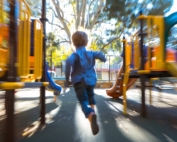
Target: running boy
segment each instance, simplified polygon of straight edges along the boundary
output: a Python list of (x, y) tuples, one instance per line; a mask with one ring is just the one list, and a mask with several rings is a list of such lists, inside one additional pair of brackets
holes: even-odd
[(85, 115), (85, 116), (90, 122), (93, 135), (95, 135), (99, 132), (99, 128), (97, 124), (97, 117), (94, 110), (95, 102), (96, 104), (94, 97), (94, 87), (96, 83), (97, 79), (95, 69), (94, 70), (95, 63), (95, 59), (99, 59), (100, 61), (105, 62), (106, 60), (105, 56), (103, 53), (94, 51), (87, 51), (86, 48), (88, 41), (88, 37), (86, 33), (81, 31), (76, 31), (72, 36), (72, 41), (76, 49), (76, 52), (71, 54), (71, 56), (67, 59), (66, 64), (66, 69), (65, 73), (66, 77), (66, 85), (67, 83), (68, 85), (70, 73), (71, 75), (71, 82), (73, 85), (78, 99), (82, 108), (82, 110)]

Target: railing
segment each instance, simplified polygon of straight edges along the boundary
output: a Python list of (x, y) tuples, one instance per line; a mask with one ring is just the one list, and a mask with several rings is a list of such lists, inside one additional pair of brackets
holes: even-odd
[(122, 63), (116, 63), (112, 65), (111, 64), (110, 67), (108, 66), (110, 65), (108, 63), (98, 63), (98, 65), (97, 63), (95, 67), (96, 71), (109, 71), (109, 68), (111, 69), (110, 70), (111, 72), (115, 72), (119, 70), (122, 65)]
[[(122, 61), (121, 63), (116, 63), (112, 65), (108, 66), (110, 65), (107, 63), (97, 63), (95, 67), (96, 72), (98, 81), (106, 81), (110, 80), (111, 81), (115, 81), (116, 79), (117, 73), (120, 69), (122, 65)], [(56, 71), (56, 75), (55, 77), (53, 76), (51, 77), (55, 80), (65, 80), (65, 74), (64, 76), (65, 69), (64, 71), (65, 67), (65, 64), (62, 64), (62, 68), (60, 65), (59, 69), (60, 67), (59, 71), (60, 70), (59, 72), (57, 68), (56, 70), (54, 68), (54, 72)]]

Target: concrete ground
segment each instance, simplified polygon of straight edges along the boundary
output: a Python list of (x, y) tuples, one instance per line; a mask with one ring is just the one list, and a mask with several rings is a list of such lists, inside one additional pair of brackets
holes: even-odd
[[(146, 99), (147, 117), (143, 118), (140, 114), (141, 110), (141, 94), (139, 89), (130, 89), (127, 93), (127, 115), (123, 115), (123, 110), (122, 99), (113, 99), (107, 96), (105, 92), (106, 89), (95, 89), (95, 96), (97, 103), (96, 110), (100, 131), (96, 136), (93, 136), (91, 130), (89, 122), (84, 116), (75, 95), (73, 88), (68, 88), (65, 93), (62, 92), (55, 104), (53, 101), (53, 93), (46, 90), (46, 123), (45, 127), (29, 127), (32, 126), (37, 126), (39, 117), (39, 89), (32, 89), (21, 89), (16, 93), (15, 114), (15, 137), (17, 142), (177, 142), (177, 93), (169, 88), (163, 90), (163, 93), (159, 94), (157, 90), (152, 90), (152, 105), (149, 104), (149, 90), (146, 91)], [(0, 97), (1, 106), (0, 107), (0, 142), (3, 142), (2, 137), (3, 139), (4, 121), (5, 121), (2, 109), (3, 105), (2, 104), (3, 99)], [(1, 92), (1, 96), (3, 96), (2, 91)]]

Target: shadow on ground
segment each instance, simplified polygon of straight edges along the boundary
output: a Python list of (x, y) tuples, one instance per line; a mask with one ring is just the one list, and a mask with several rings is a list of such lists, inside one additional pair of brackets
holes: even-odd
[[(30, 135), (22, 136), (23, 131), (34, 122), (39, 119), (39, 114), (40, 110), (39, 106), (35, 107), (23, 112), (16, 114), (15, 117), (16, 118), (15, 123), (16, 140), (19, 142), (119, 142), (162, 142), (177, 141), (177, 118), (176, 107), (171, 106), (165, 107), (159, 107), (155, 104), (152, 106), (147, 105), (147, 117), (145, 118), (141, 117), (140, 113), (141, 111), (141, 105), (138, 100), (134, 99), (135, 100), (128, 99), (127, 101), (128, 115), (123, 115), (122, 109), (123, 109), (122, 103), (122, 99), (112, 99), (105, 95), (105, 90), (101, 89), (97, 89), (95, 96), (97, 102), (96, 113), (97, 113), (100, 130), (99, 134), (95, 136), (92, 135), (89, 123), (85, 118), (82, 112), (79, 104), (76, 98), (73, 88), (71, 88), (68, 92), (60, 95), (57, 103), (49, 102), (46, 105), (46, 127), (38, 129), (34, 133)], [(0, 122), (0, 126), (4, 125), (4, 120)], [(23, 101), (29, 101), (22, 98), (17, 99)]]

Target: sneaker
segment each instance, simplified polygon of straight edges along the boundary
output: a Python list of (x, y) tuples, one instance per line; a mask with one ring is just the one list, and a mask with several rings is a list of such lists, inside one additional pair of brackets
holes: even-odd
[(99, 132), (99, 128), (97, 124), (97, 116), (94, 114), (93, 114), (91, 119), (92, 119), (91, 123), (91, 127), (93, 135), (95, 135)]

